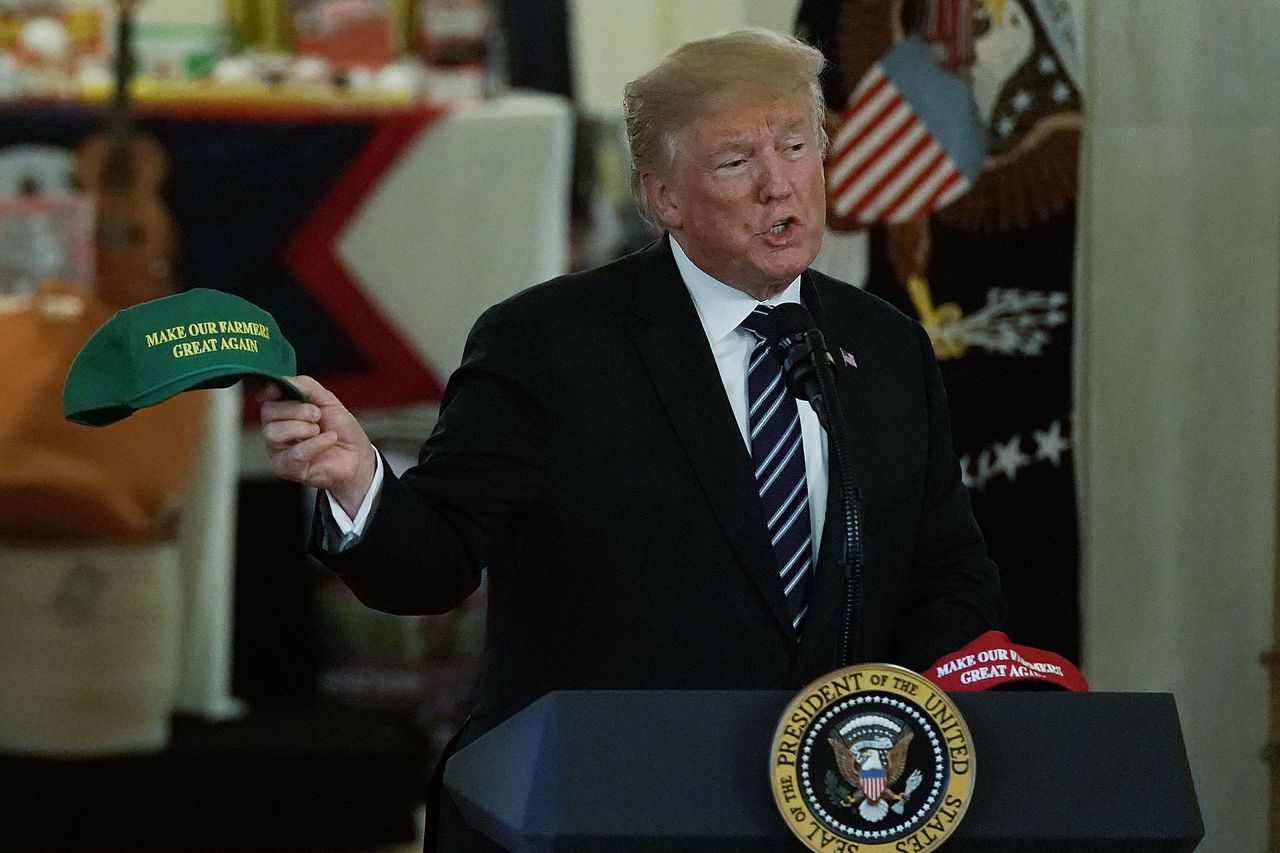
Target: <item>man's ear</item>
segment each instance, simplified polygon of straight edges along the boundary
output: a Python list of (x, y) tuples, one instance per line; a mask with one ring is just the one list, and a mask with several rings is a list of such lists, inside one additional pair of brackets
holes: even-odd
[(678, 196), (670, 185), (654, 172), (647, 172), (641, 177), (642, 187), (650, 207), (654, 215), (667, 230), (678, 230), (682, 224), (682, 220)]

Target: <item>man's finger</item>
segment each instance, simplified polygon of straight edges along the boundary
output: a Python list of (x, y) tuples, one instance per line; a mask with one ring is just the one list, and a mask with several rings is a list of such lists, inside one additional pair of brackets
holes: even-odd
[(322, 407), (342, 404), (335, 395), (310, 376), (304, 375), (284, 377), (305, 394), (309, 402)]
[(271, 457), (272, 467), (279, 476), (319, 488), (328, 487), (329, 482), (319, 482), (316, 477), (310, 476), (312, 467), (321, 456), (337, 444), (337, 435), (333, 431), (328, 431), (297, 443)]
[(319, 421), (321, 417), (320, 409), (315, 405), (308, 403), (302, 403), (292, 400), (280, 400), (261, 404), (260, 419), (263, 424), (276, 421), (287, 421), (294, 420), (314, 423)]
[(244, 379), (244, 387), (259, 403), (280, 398), (282, 394), (281, 389), (273, 382), (268, 382), (261, 378), (251, 376)]
[(295, 420), (278, 420), (264, 423), (262, 430), (265, 443), (269, 452), (274, 453), (286, 449), (294, 443), (314, 437), (320, 433), (320, 428), (317, 423), (293, 419)]
[(337, 444), (338, 438), (336, 432), (328, 431), (294, 444), (282, 454), (295, 462), (311, 464), (317, 457)]

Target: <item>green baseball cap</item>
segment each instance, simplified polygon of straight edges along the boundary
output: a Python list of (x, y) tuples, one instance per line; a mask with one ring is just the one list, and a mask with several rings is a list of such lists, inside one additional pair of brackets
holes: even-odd
[(158, 404), (183, 391), (230, 386), (244, 377), (260, 376), (278, 383), (286, 395), (304, 402), (307, 396), (282, 377), (297, 374), (295, 353), (269, 313), (238, 296), (214, 289), (197, 288), (120, 310), (91, 336), (72, 361), (63, 390), (63, 413), (66, 420), (90, 426), (104, 426), (130, 416), (135, 410)]

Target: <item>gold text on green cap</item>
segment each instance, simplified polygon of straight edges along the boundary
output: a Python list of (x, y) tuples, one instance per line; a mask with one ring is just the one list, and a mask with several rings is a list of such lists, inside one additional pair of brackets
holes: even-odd
[(258, 352), (258, 344), (254, 337), (270, 339), (269, 327), (261, 323), (236, 320), (214, 320), (170, 327), (143, 334), (147, 348), (172, 343), (172, 357), (179, 358), (222, 350), (236, 350)]

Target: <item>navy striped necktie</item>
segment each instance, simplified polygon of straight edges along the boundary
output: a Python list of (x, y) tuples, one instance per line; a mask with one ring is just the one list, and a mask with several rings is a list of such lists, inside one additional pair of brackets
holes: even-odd
[(767, 317), (772, 307), (760, 304), (740, 325), (757, 337), (748, 368), (748, 419), (751, 449), (758, 489), (794, 628), (798, 629), (808, 609), (813, 579), (812, 558), (812, 537), (805, 463), (797, 402), (783, 380), (781, 364), (769, 353)]

